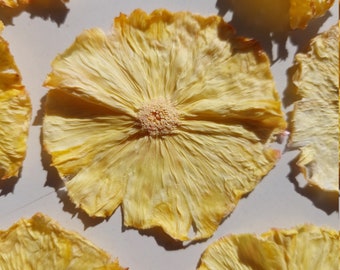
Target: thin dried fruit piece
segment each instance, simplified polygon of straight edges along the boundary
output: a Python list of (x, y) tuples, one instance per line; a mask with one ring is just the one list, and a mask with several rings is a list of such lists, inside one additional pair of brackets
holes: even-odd
[(43, 127), (43, 143), (66, 186), (71, 200), (91, 216), (107, 217), (113, 213), (118, 206), (122, 205), (125, 226), (141, 229), (160, 227), (175, 240), (189, 240), (191, 227), (195, 234), (193, 238), (198, 239), (210, 237), (223, 219), (233, 210), (241, 197), (255, 188), (256, 184), (274, 167), (280, 152), (269, 147), (275, 135), (285, 129), (286, 125), (281, 108), (281, 103), (274, 85), (268, 58), (255, 41), (235, 36), (234, 30), (218, 16), (204, 17), (186, 12), (171, 13), (161, 8), (149, 14), (137, 9), (129, 16), (121, 14), (115, 21), (111, 35), (99, 29), (85, 30), (65, 52), (56, 57), (52, 64), (53, 69), (46, 79), (45, 85), (51, 89), (48, 94)]
[[(6, 179), (11, 177), (18, 176), (21, 166), (26, 154), (28, 132), (31, 114), (31, 105), (29, 97), (21, 81), (21, 76), (12, 56), (9, 49), (8, 43), (0, 35), (0, 142), (0, 180)], [(0, 20), (0, 34), (4, 27)]]
[(305, 28), (312, 19), (320, 17), (324, 15), (330, 8), (334, 4), (334, 0), (290, 0), (290, 7), (289, 11), (290, 19), (290, 25), (292, 29), (301, 28)]
[(5, 231), (0, 231), (0, 269), (4, 270), (25, 269), (46, 270), (44, 269), (67, 270), (91, 269), (102, 270), (127, 270), (119, 265), (118, 260), (112, 261), (108, 254), (95, 246), (77, 233), (68, 231), (63, 228), (52, 219), (41, 213), (37, 213), (30, 219), (22, 219)]
[(27, 5), (28, 4), (30, 0), (0, 0), (0, 7), (3, 6), (14, 8), (21, 6)]
[(296, 71), (293, 77), (293, 82), (296, 87), (297, 95), (302, 98), (295, 102), (292, 118), (292, 128), (290, 139), (288, 145), (290, 149), (299, 149), (300, 153), (297, 162), (297, 164), (309, 184), (316, 186), (327, 191), (339, 192), (339, 79), (339, 28), (337, 24), (324, 33), (320, 34), (311, 41), (308, 52), (297, 54), (295, 59)]
[(8, 7), (13, 8), (24, 7), (28, 5), (33, 5), (41, 7), (47, 8), (51, 7), (59, 2), (65, 3), (69, 1), (69, 0), (26, 0), (0, 0), (0, 7)]
[(339, 255), (340, 249), (339, 240), (339, 232), (333, 229), (311, 225), (304, 225), (289, 229), (273, 229), (258, 236), (254, 234), (243, 234), (226, 236), (212, 243), (202, 254), (200, 264), (197, 269), (202, 270), (274, 270), (298, 269), (309, 270), (321, 269), (324, 270), (335, 270), (339, 269)]
[(281, 33), (286, 32), (290, 29), (298, 29), (296, 28), (304, 29), (314, 19), (324, 16), (334, 3), (334, 0), (255, 0), (224, 0), (232, 3), (228, 4), (233, 11), (233, 20), (235, 20), (242, 23), (243, 27), (268, 32), (279, 32)]

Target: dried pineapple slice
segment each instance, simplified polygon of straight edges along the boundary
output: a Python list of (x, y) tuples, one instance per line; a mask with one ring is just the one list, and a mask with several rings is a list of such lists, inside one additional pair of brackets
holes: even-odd
[[(56, 4), (58, 2), (54, 0), (0, 0), (0, 7), (9, 7), (11, 8), (24, 7), (30, 4), (32, 4), (38, 6), (47, 8), (52, 6)], [(69, 1), (70, 0), (59, 0), (60, 2), (65, 3)]]
[[(235, 36), (234, 30), (218, 16), (204, 17), (186, 12), (172, 13), (162, 9), (148, 14), (138, 9), (129, 16), (121, 14), (115, 21), (112, 33), (108, 35), (99, 29), (88, 30), (79, 35), (73, 45), (53, 60), (52, 69), (44, 84), (51, 89), (48, 94), (43, 125), (43, 143), (60, 175), (65, 180), (68, 194), (72, 201), (91, 216), (107, 217), (122, 203), (125, 226), (141, 229), (160, 227), (173, 238), (179, 240), (200, 239), (210, 237), (223, 219), (232, 211), (241, 197), (255, 188), (257, 184), (274, 166), (279, 156), (278, 151), (270, 148), (273, 136), (286, 128), (286, 124), (270, 70), (270, 64), (266, 55), (255, 41)], [(190, 235), (191, 228), (196, 235)]]
[(290, 7), (289, 11), (290, 19), (290, 25), (292, 29), (301, 28), (305, 28), (312, 19), (323, 16), (330, 8), (334, 4), (334, 0), (290, 0)]
[(304, 29), (309, 23), (313, 19), (324, 16), (334, 3), (334, 0), (254, 0), (228, 0), (231, 2), (233, 13), (233, 18), (241, 22), (243, 26), (252, 29), (260, 29), (269, 32), (285, 32), (291, 29), (298, 29), (296, 28)]
[(198, 270), (259, 270), (279, 270), (294, 269), (313, 270), (317, 269), (328, 270), (339, 270), (339, 255), (340, 249), (339, 240), (339, 232), (333, 229), (320, 227), (313, 225), (303, 225), (290, 229), (273, 229), (259, 236), (252, 234), (243, 234), (226, 236), (214, 242), (203, 252)]
[(292, 130), (288, 146), (292, 149), (300, 149), (300, 154), (296, 163), (306, 179), (310, 184), (318, 187), (324, 190), (339, 192), (339, 73), (339, 29), (338, 25), (334, 25), (331, 29), (319, 35), (312, 40), (308, 52), (297, 54), (295, 60), (297, 69), (293, 77), (293, 82), (297, 89), (297, 93), (302, 99), (295, 102), (292, 119)]
[[(21, 82), (21, 77), (12, 55), (11, 56), (8, 44), (0, 35), (0, 142), (0, 180), (16, 176), (18, 176), (21, 166), (26, 154), (27, 145), (26, 145), (30, 119), (31, 115), (31, 103), (27, 92)], [(0, 34), (4, 27), (0, 20)]]
[(28, 4), (30, 0), (0, 0), (0, 7), (3, 6), (14, 8), (21, 6), (26, 5)]
[(40, 213), (36, 213), (31, 219), (22, 219), (5, 231), (0, 231), (0, 269), (4, 270), (23, 269), (28, 270), (32, 269), (37, 270), (53, 269), (58, 270), (100, 269), (115, 270), (125, 270), (119, 264), (117, 260), (113, 261), (107, 253), (100, 249), (78, 234), (73, 232), (67, 231), (52, 219)]

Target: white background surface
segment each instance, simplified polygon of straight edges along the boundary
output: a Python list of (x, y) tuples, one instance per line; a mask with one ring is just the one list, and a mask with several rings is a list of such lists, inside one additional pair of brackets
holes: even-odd
[[(228, 0), (214, 1), (201, 0), (181, 1), (153, 0), (149, 1), (133, 0), (72, 0), (66, 4), (67, 11), (54, 13), (51, 17), (45, 12), (39, 15), (34, 15), (36, 11), (32, 10), (12, 11), (9, 15), (8, 10), (0, 10), (0, 17), (6, 25), (3, 35), (10, 44), (11, 51), (22, 74), (23, 82), (30, 94), (33, 105), (33, 113), (27, 155), (20, 178), (16, 181), (8, 181), (0, 183), (0, 231), (5, 229), (22, 217), (30, 217), (38, 211), (49, 215), (67, 229), (78, 232), (119, 260), (122, 265), (134, 270), (179, 269), (195, 269), (203, 250), (213, 241), (223, 235), (232, 233), (251, 232), (261, 233), (273, 227), (289, 227), (308, 222), (338, 228), (338, 198), (325, 199), (326, 196), (310, 188), (304, 188), (294, 177), (290, 177), (294, 172), (290, 164), (298, 152), (284, 152), (282, 158), (277, 165), (247, 197), (242, 199), (232, 214), (224, 220), (212, 238), (202, 242), (187, 246), (182, 246), (156, 234), (143, 233), (136, 230), (123, 228), (120, 208), (111, 217), (106, 220), (88, 218), (84, 213), (78, 212), (68, 200), (63, 191), (57, 189), (62, 185), (54, 170), (44, 166), (46, 158), (41, 152), (40, 134), (41, 128), (41, 103), (47, 91), (42, 85), (46, 75), (50, 72), (50, 63), (55, 56), (65, 50), (82, 30), (94, 27), (100, 27), (109, 31), (113, 19), (121, 12), (129, 14), (134, 8), (142, 8), (148, 11), (158, 8), (166, 8), (172, 11), (187, 10), (205, 15), (218, 14), (223, 15), (226, 20), (231, 22), (239, 34), (258, 39), (268, 54), (272, 56), (272, 69), (278, 90), (285, 103), (285, 111), (290, 112), (288, 89), (290, 75), (287, 71), (292, 64), (294, 54), (305, 47), (309, 39), (317, 33), (327, 29), (338, 21), (337, 2), (326, 17), (314, 21), (307, 29), (272, 35), (243, 23), (231, 10), (227, 12)], [(284, 143), (276, 147), (284, 151)]]

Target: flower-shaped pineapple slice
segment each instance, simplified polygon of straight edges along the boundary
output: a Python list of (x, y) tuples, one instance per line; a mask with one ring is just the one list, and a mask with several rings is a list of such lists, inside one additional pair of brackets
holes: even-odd
[(125, 225), (141, 229), (160, 227), (168, 234), (177, 240), (189, 240), (191, 227), (195, 233), (194, 239), (210, 237), (223, 219), (233, 210), (242, 195), (249, 193), (274, 166), (279, 156), (279, 152), (269, 147), (274, 135), (285, 129), (286, 124), (270, 70), (268, 58), (255, 41), (235, 36), (234, 30), (218, 16), (204, 17), (186, 12), (171, 13), (165, 10), (156, 10), (149, 15), (137, 9), (130, 16), (120, 15), (115, 21), (112, 33), (108, 34), (99, 29), (88, 30), (79, 35), (73, 45), (53, 60), (52, 69), (44, 84), (51, 89), (47, 96), (46, 112), (43, 123), (43, 143), (60, 175), (66, 182), (66, 187), (71, 200), (91, 216), (107, 217), (113, 213), (118, 206), (122, 204)]
[(339, 240), (339, 232), (333, 229), (320, 227), (313, 225), (302, 225), (291, 229), (273, 229), (258, 236), (254, 234), (243, 234), (226, 236), (214, 242), (203, 252), (198, 270), (274, 270), (296, 269), (311, 270), (319, 269), (326, 270), (335, 270), (339, 269), (339, 255), (340, 249)]
[(47, 269), (54, 270), (71, 270), (88, 269), (125, 270), (119, 264), (117, 260), (113, 261), (107, 253), (97, 247), (77, 233), (65, 230), (56, 222), (44, 214), (37, 213), (30, 219), (22, 219), (5, 231), (0, 231), (0, 269), (4, 270), (23, 269), (28, 269), (43, 270)]
[(288, 146), (292, 149), (299, 149), (300, 153), (297, 162), (297, 164), (307, 181), (312, 185), (317, 186), (324, 190), (338, 192), (339, 188), (339, 29), (338, 25), (334, 25), (332, 28), (316, 37), (311, 41), (308, 52), (297, 54), (295, 59), (296, 65), (296, 71), (293, 77), (293, 82), (296, 87), (297, 95), (302, 98), (295, 102), (292, 119), (292, 131)]
[[(21, 166), (26, 154), (27, 145), (26, 145), (30, 119), (31, 115), (31, 103), (27, 92), (21, 82), (21, 77), (9, 49), (8, 43), (0, 35), (0, 142), (0, 180), (18, 176)], [(0, 20), (0, 34), (3, 29), (3, 25)]]

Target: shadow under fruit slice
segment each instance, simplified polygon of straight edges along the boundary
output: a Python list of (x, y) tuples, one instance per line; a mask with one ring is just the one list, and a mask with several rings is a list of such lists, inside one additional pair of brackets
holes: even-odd
[[(0, 143), (0, 180), (18, 176), (21, 167), (26, 154), (27, 145), (27, 139), (31, 114), (31, 103), (28, 95), (21, 81), (21, 76), (12, 56), (10, 52), (8, 43), (0, 36)], [(4, 26), (0, 20), (0, 35)]]
[(65, 182), (68, 194), (72, 201), (91, 216), (108, 217), (121, 204), (125, 226), (141, 229), (160, 227), (173, 238), (179, 240), (200, 239), (210, 237), (222, 221), (235, 207), (240, 198), (254, 189), (260, 180), (275, 166), (280, 153), (269, 146), (275, 136), (286, 128), (279, 97), (274, 84), (267, 57), (256, 41), (236, 36), (233, 29), (218, 16), (205, 17), (187, 12), (172, 13), (161, 8), (149, 14), (137, 9), (129, 16), (122, 14), (114, 20), (112, 32), (108, 34), (97, 28), (84, 31), (67, 50), (55, 58), (45, 84), (49, 88), (43, 125), (43, 143), (61, 177)]
[(25, 269), (30, 269), (43, 270), (47, 269), (54, 270), (77, 270), (81, 269), (112, 270), (127, 270), (119, 265), (118, 261), (112, 261), (108, 254), (95, 246), (77, 233), (66, 230), (53, 220), (44, 214), (38, 213), (29, 219), (22, 219), (13, 225), (6, 231), (0, 231), (0, 267), (2, 270)]

